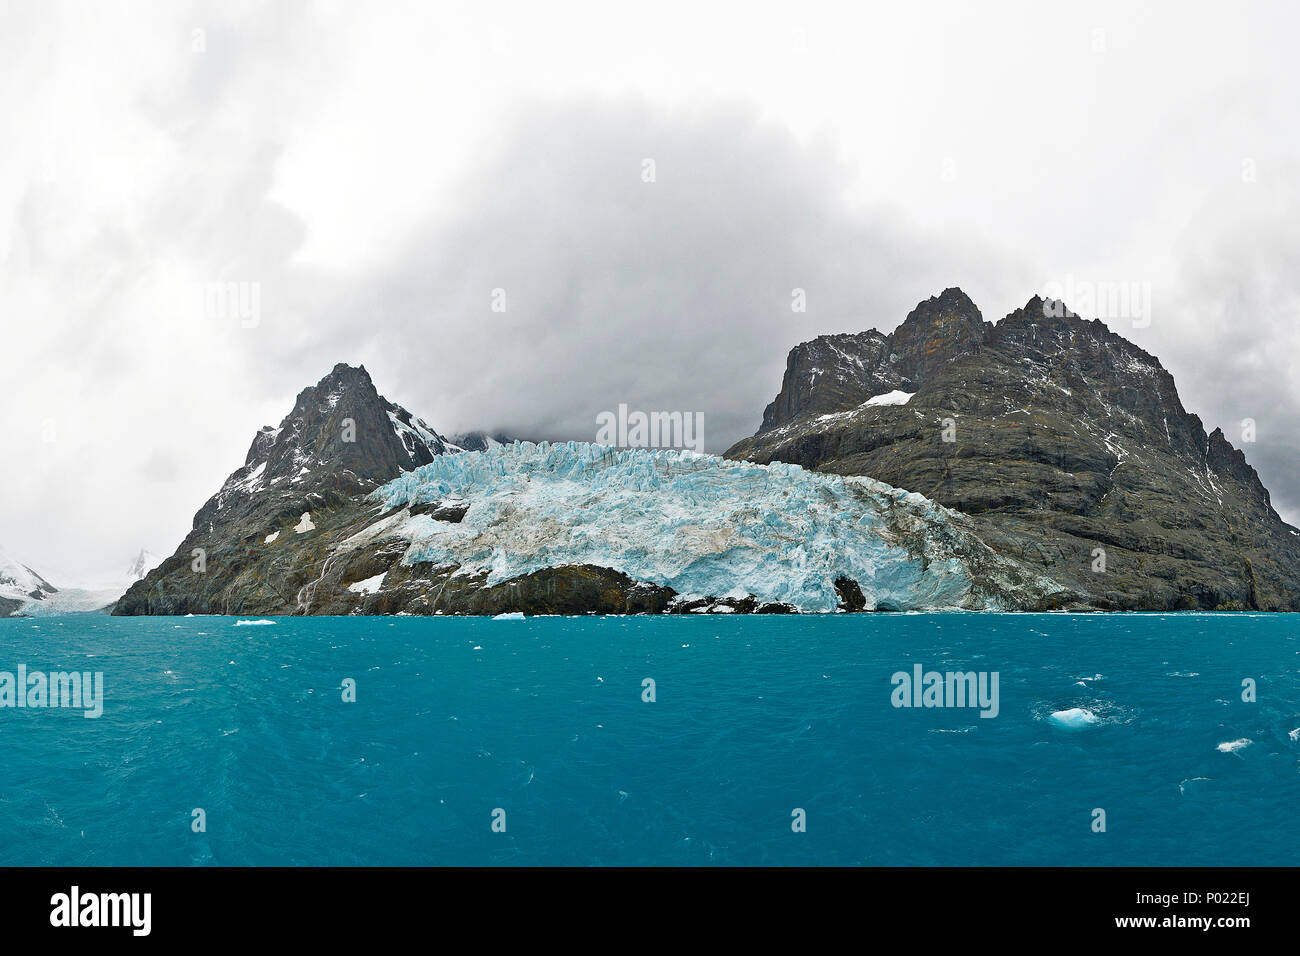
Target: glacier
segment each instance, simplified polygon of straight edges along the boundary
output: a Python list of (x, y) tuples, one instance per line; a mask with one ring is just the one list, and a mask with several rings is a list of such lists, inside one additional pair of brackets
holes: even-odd
[[(1024, 601), (1059, 589), (1055, 584), (996, 554), (963, 525), (964, 518), (928, 499), (869, 478), (815, 473), (789, 463), (751, 464), (685, 450), (622, 449), (587, 443), (517, 443), (441, 457), (402, 475), (371, 493), (386, 516), (341, 543), (337, 551), (355, 551), (384, 538), (399, 537), (410, 543), (401, 563), (458, 567), (457, 574), (487, 574), (488, 587), (552, 566), (591, 565), (616, 570), (639, 582), (671, 587), (683, 598), (754, 598), (811, 612), (834, 612), (841, 604), (835, 582), (843, 577), (857, 583), (868, 609), (996, 609), (1026, 606)], [(441, 520), (427, 512), (448, 503), (469, 504), (460, 522)]]

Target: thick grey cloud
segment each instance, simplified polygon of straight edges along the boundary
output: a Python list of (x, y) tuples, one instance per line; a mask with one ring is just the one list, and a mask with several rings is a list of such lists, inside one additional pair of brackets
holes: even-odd
[[(965, 278), (1006, 272), (997, 256), (959, 240), (921, 236), (906, 226), (902, 210), (883, 205), (849, 211), (843, 195), (850, 176), (827, 147), (803, 147), (784, 129), (761, 122), (752, 104), (710, 103), (689, 110), (665, 111), (633, 97), (531, 105), (510, 118), (502, 144), (455, 191), (455, 204), (438, 212), (374, 283), (375, 297), (364, 309), (379, 318), (371, 331), (384, 339), (384, 359), (373, 371), (443, 428), (490, 427), (545, 438), (593, 439), (597, 414), (626, 403), (631, 409), (703, 412), (707, 446), (717, 452), (753, 430), (778, 387), (788, 348), (818, 333), (895, 325), (917, 301)], [(359, 332), (354, 302), (327, 316), (339, 356), (346, 357)], [(504, 290), (506, 312), (493, 311), (493, 291)], [(794, 311), (795, 290), (803, 290), (807, 311)]]
[(1257, 180), (1228, 184), (1195, 212), (1176, 254), (1181, 265), (1162, 309), (1155, 310), (1151, 331), (1158, 333), (1163, 362), (1174, 371), (1185, 406), (1201, 415), (1209, 429), (1220, 426), (1231, 443), (1242, 449), (1270, 491), (1274, 505), (1292, 524), (1300, 524), (1300, 163), (1289, 163), (1261, 171)]

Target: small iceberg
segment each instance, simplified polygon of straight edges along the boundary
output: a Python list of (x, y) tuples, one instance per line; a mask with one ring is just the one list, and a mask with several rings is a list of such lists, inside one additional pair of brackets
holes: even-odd
[(521, 621), (526, 619), (525, 614), (521, 612), (507, 612), (493, 616), (492, 620), (516, 620)]
[(1050, 716), (1050, 720), (1058, 726), (1069, 729), (1081, 729), (1098, 723), (1099, 719), (1096, 714), (1089, 710), (1077, 707), (1053, 712)]
[(1252, 741), (1246, 738), (1242, 738), (1235, 740), (1221, 743), (1217, 745), (1216, 750), (1220, 752), (1229, 753), (1234, 753), (1250, 745)]
[(277, 622), (265, 619), (255, 620), (241, 620), (236, 621), (234, 626), (262, 626), (273, 625)]

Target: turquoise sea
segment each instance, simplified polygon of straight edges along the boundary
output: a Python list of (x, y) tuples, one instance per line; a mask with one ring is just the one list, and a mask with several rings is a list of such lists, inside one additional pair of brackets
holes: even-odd
[[(0, 707), (0, 865), (826, 865), (1294, 865), (1300, 844), (1300, 616), (1227, 614), (1105, 615), (955, 614), (532, 618), (523, 621), (435, 618), (285, 618), (251, 626), (226, 617), (116, 619), (95, 614), (0, 621), (0, 672), (101, 671), (104, 713), (94, 720), (70, 708)], [(998, 674), (998, 716), (967, 707), (894, 707), (892, 674), (925, 670)], [(202, 808), (206, 829), (194, 832), (195, 810)], [(1105, 811), (1105, 832), (1094, 831), (1097, 809)], [(355, 702), (343, 700), (348, 679), (355, 682)]]

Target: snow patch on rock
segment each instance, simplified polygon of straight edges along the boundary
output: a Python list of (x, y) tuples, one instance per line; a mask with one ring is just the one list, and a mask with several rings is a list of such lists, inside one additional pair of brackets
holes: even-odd
[(870, 397), (863, 405), (868, 407), (881, 406), (897, 406), (906, 405), (916, 393), (909, 393), (898, 390), (893, 390), (887, 393)]

